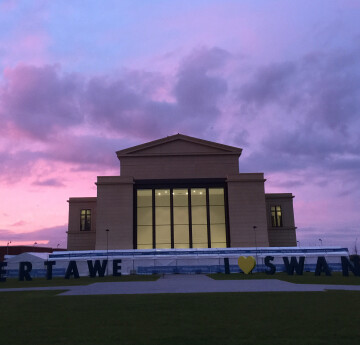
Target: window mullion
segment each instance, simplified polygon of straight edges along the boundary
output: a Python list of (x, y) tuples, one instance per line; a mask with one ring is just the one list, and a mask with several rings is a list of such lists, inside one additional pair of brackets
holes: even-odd
[(188, 188), (188, 209), (189, 227), (189, 247), (192, 248), (193, 248), (192, 230), (192, 218), (191, 201), (191, 190), (192, 189)]
[(206, 208), (207, 222), (207, 226), (208, 244), (208, 248), (211, 248), (211, 240), (210, 223), (210, 214), (209, 197), (209, 188), (206, 188)]
[(173, 190), (174, 189), (170, 188), (170, 220), (171, 238), (171, 248), (174, 248), (174, 216), (173, 199)]
[(155, 210), (155, 190), (153, 187), (152, 192), (152, 231), (153, 249), (157, 248), (156, 247), (156, 227)]

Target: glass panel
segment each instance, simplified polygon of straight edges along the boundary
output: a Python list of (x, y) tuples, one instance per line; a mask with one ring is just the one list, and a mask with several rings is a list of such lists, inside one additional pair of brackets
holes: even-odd
[(212, 205), (224, 205), (224, 189), (222, 188), (209, 188), (209, 204)]
[(188, 217), (188, 208), (187, 206), (185, 207), (174, 207), (173, 212), (174, 210), (174, 224), (189, 224)]
[(86, 217), (82, 216), (81, 217), (80, 225), (81, 224), (80, 230), (85, 230), (85, 218)]
[(140, 250), (139, 245), (145, 245), (149, 247), (150, 248), (152, 248), (152, 225), (148, 226), (139, 226), (137, 227), (138, 231), (137, 234), (137, 238), (138, 250), (139, 248)]
[(156, 247), (158, 249), (167, 249), (171, 248), (171, 243), (167, 243), (165, 244), (157, 244)]
[(208, 247), (208, 246), (207, 225), (206, 224), (204, 225), (193, 225), (192, 227), (193, 243), (193, 247), (196, 248), (203, 248)]
[(174, 207), (181, 206), (187, 207), (188, 205), (188, 189), (173, 189), (173, 203)]
[(211, 240), (212, 246), (210, 247), (213, 247), (214, 243), (218, 242), (222, 242), (226, 243), (226, 228), (225, 224), (212, 224), (211, 227)]
[(213, 224), (225, 224), (225, 211), (224, 206), (210, 206), (210, 223)]
[[(156, 227), (156, 248), (171, 248), (171, 240), (170, 229), (170, 225), (159, 225), (157, 226)], [(160, 244), (167, 245), (166, 247), (159, 247)]]
[(206, 207), (207, 206), (192, 206), (191, 211), (192, 209), (192, 224), (207, 224)]
[(139, 189), (138, 191), (137, 189), (137, 207), (151, 207), (152, 205), (152, 191), (151, 189), (143, 190)]
[(165, 206), (170, 207), (170, 190), (168, 189), (156, 189), (155, 192), (155, 205), (156, 207), (161, 206)]
[(156, 241), (156, 248), (171, 248), (171, 229), (170, 225), (171, 221), (170, 214), (170, 189), (155, 189), (155, 225), (156, 237), (155, 235)]
[(174, 247), (177, 248), (189, 248), (189, 226), (187, 225), (174, 225)]
[(138, 226), (141, 225), (152, 225), (152, 207), (142, 207), (137, 209), (137, 222)]
[(152, 244), (151, 246), (147, 245), (142, 245), (138, 244), (137, 247), (137, 249), (152, 249)]
[(153, 249), (153, 230), (152, 226), (153, 222), (152, 215), (152, 189), (138, 189), (137, 192), (137, 249)]
[(212, 242), (212, 248), (226, 248), (226, 243), (224, 242)]
[(277, 226), (280, 227), (282, 226), (282, 215), (281, 208), (279, 205), (277, 208)]
[(190, 244), (189, 243), (189, 220), (188, 197), (188, 189), (173, 189), (173, 206), (174, 228), (174, 248), (189, 248)]
[(191, 202), (192, 206), (195, 206), (206, 205), (206, 189), (204, 188), (200, 188), (196, 189), (191, 189)]
[(155, 222), (156, 226), (159, 225), (170, 225), (170, 207), (156, 207), (155, 210)]

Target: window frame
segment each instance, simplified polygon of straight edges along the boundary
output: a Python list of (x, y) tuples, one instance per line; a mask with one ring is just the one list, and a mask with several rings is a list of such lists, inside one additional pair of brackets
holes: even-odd
[[(270, 205), (270, 217), (271, 227), (276, 228), (282, 228), (283, 226), (283, 210), (282, 205), (278, 205)], [(280, 211), (280, 221), (278, 221), (278, 211)], [(274, 213), (275, 211), (275, 215), (273, 218), (273, 208), (275, 208)]]
[[(80, 231), (91, 231), (91, 217), (92, 209), (81, 209), (80, 212)], [(82, 216), (83, 216), (82, 212), (85, 211), (84, 218), (84, 228), (82, 222)]]
[[(208, 248), (211, 248), (211, 238), (210, 219), (209, 188), (223, 188), (224, 192), (225, 229), (226, 248), (230, 247), (230, 237), (229, 222), (227, 189), (227, 185), (224, 179), (183, 179), (179, 180), (134, 180), (133, 197), (133, 248), (137, 250), (137, 189), (152, 189), (152, 215), (153, 219), (152, 238), (153, 242), (151, 248), (156, 249), (155, 209), (155, 189), (170, 189), (171, 207), (170, 206), (171, 213), (173, 213), (173, 189), (188, 189), (188, 209), (191, 210), (191, 189), (198, 188), (206, 188), (207, 229)], [(189, 210), (189, 248), (193, 248), (192, 215)], [(171, 247), (168, 249), (174, 249), (174, 227), (173, 214), (171, 215)]]

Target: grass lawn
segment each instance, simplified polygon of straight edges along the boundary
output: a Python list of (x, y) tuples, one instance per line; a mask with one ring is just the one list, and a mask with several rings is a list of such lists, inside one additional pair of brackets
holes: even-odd
[(293, 283), (302, 284), (319, 284), (342, 285), (360, 285), (360, 277), (354, 276), (351, 272), (348, 277), (342, 276), (342, 272), (333, 272), (331, 276), (327, 276), (323, 273), (319, 276), (315, 276), (313, 272), (306, 272), (301, 276), (295, 274), (291, 276), (284, 272), (280, 272), (273, 275), (268, 275), (264, 273), (257, 273), (245, 275), (240, 273), (230, 274), (208, 274), (209, 277), (216, 280), (235, 280), (258, 279), (277, 279)]
[(104, 282), (110, 282), (133, 281), (153, 281), (158, 279), (161, 275), (127, 275), (116, 277), (110, 276), (99, 278), (81, 277), (78, 279), (71, 278), (71, 279), (58, 278), (54, 278), (51, 280), (47, 280), (44, 278), (35, 278), (31, 281), (19, 281), (15, 278), (7, 278), (6, 282), (0, 282), (0, 288), (18, 288), (33, 287), (56, 286), (61, 286), (84, 285), (88, 285), (93, 283)]
[(119, 295), (85, 296), (56, 296), (56, 292), (8, 292), (0, 293), (1, 312), (0, 317), (1, 344), (64, 344), (68, 345), (115, 344), (197, 345), (268, 344), (305, 344), (309, 345), (314, 344), (357, 344), (360, 337), (360, 329), (358, 325), (360, 305), (360, 293), (346, 291), (266, 293), (234, 293), (188, 294)]

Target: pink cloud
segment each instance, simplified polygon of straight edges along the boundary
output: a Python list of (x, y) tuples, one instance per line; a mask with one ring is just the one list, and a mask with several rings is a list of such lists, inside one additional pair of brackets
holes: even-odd
[[(240, 161), (240, 171), (263, 171), (269, 177), (266, 187), (268, 192), (293, 192), (295, 196), (295, 211), (301, 240), (309, 239), (327, 231), (335, 240), (342, 229), (348, 229), (348, 240), (357, 233), (354, 225), (360, 221), (353, 206), (359, 196), (358, 176), (360, 167), (359, 147), (360, 143), (356, 130), (359, 126), (359, 53), (356, 49), (350, 52), (337, 51), (325, 54), (311, 54), (299, 59), (260, 66), (243, 79), (235, 72), (241, 70), (242, 60), (236, 65), (229, 52), (216, 48), (198, 48), (179, 61), (173, 76), (143, 71), (132, 71), (89, 77), (64, 73), (58, 65), (37, 67), (21, 65), (5, 70), (4, 83), (0, 85), (0, 115), (6, 126), (1, 129), (0, 152), (0, 175), (6, 182), (4, 192), (9, 194), (8, 201), (0, 206), (10, 219), (0, 221), (0, 227), (18, 222), (18, 201), (16, 196), (21, 196), (22, 206), (27, 212), (22, 228), (25, 232), (47, 227), (56, 227), (67, 220), (66, 199), (70, 196), (96, 196), (95, 175), (118, 174), (119, 164), (115, 154), (116, 150), (178, 132), (241, 147), (245, 149)], [(340, 210), (344, 218), (337, 223), (334, 209)], [(43, 237), (33, 237), (41, 242)]]
[(44, 228), (39, 230), (27, 232), (15, 232), (7, 230), (0, 230), (0, 243), (7, 244), (7, 242), (11, 241), (11, 245), (32, 245), (36, 242), (38, 244), (45, 244), (56, 248), (59, 242), (63, 248), (66, 242), (66, 234), (67, 226), (55, 226), (57, 227)]
[(17, 222), (14, 222), (16, 223), (9, 225), (12, 227), (20, 227), (25, 225), (26, 223), (25, 221), (21, 220)]

